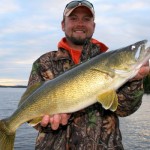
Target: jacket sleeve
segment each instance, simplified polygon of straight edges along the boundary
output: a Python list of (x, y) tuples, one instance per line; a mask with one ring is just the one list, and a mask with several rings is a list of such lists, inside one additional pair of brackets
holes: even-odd
[(35, 84), (36, 83), (43, 81), (51, 80), (53, 79), (55, 75), (53, 71), (55, 69), (53, 69), (54, 67), (52, 61), (52, 57), (54, 54), (54, 52), (51, 52), (47, 53), (43, 55), (39, 58), (33, 63), (32, 68), (29, 79), (28, 83), (28, 87), (29, 87)]
[(116, 114), (121, 117), (129, 116), (130, 115), (136, 111), (140, 106), (142, 102), (142, 98), (144, 93), (143, 84), (143, 80), (135, 80), (137, 81), (128, 82), (119, 89), (117, 93), (118, 93), (118, 103), (119, 103), (118, 107), (116, 111)]
[(40, 73), (38, 60), (34, 62), (32, 66), (32, 68), (29, 79), (28, 83), (28, 87), (33, 85), (38, 82), (41, 82), (42, 81), (42, 77)]
[(33, 64), (31, 72), (28, 83), (28, 87), (35, 84), (35, 83), (43, 81), (51, 80), (53, 79), (61, 73), (62, 73), (68, 69), (70, 68), (70, 61), (68, 53), (64, 52), (64, 51), (60, 49), (57, 51), (51, 51), (47, 53), (46, 53), (37, 59)]

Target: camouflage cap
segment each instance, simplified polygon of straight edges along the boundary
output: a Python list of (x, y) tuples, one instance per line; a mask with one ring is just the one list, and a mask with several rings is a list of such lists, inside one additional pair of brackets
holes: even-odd
[(64, 18), (64, 16), (68, 16), (77, 8), (83, 6), (89, 9), (91, 13), (93, 16), (94, 17), (95, 17), (95, 13), (94, 9), (93, 4), (88, 1), (84, 0), (79, 0), (81, 1), (72, 1), (66, 5), (63, 15)]

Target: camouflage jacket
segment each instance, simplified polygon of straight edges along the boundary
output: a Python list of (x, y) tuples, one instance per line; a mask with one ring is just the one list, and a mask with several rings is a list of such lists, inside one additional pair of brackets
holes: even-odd
[(150, 71), (149, 73), (144, 79), (143, 83), (144, 89), (144, 93), (149, 94), (150, 94)]
[[(121, 133), (120, 133), (118, 116), (124, 117), (129, 115), (133, 113), (138, 109), (141, 104), (141, 101), (143, 93), (142, 80), (138, 81), (129, 82), (122, 86), (117, 92), (119, 101), (119, 105), (115, 113), (108, 110), (104, 110), (101, 105), (97, 103), (85, 109), (75, 113), (73, 113), (69, 121), (68, 125), (64, 126), (60, 126), (58, 130), (54, 131), (50, 128), (50, 125), (44, 128), (39, 125), (38, 127), (39, 133), (36, 142), (35, 150), (110, 150), (123, 150)], [(28, 86), (30, 86), (36, 83), (41, 81), (50, 80), (74, 66), (76, 65), (73, 61), (69, 52), (63, 48), (59, 48), (58, 51), (49, 52), (43, 55), (38, 59), (34, 62), (29, 81)], [(101, 47), (95, 44), (89, 42), (84, 45), (82, 53), (80, 58), (80, 62), (86, 61), (86, 60), (91, 58), (101, 53)]]

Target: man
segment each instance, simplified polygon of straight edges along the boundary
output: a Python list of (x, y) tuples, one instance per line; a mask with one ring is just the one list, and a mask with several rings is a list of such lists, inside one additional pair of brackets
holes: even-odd
[[(141, 104), (142, 97), (143, 93), (143, 77), (147, 75), (149, 71), (148, 64), (145, 64), (141, 69), (135, 78), (121, 87), (118, 92), (119, 105), (115, 113), (108, 110), (103, 109), (100, 104), (97, 103), (85, 109), (75, 113), (71, 114), (56, 114), (52, 116), (44, 115), (42, 121), (35, 128), (40, 131), (36, 141), (36, 149), (40, 150), (105, 150), (111, 149), (112, 150), (123, 150), (121, 135), (119, 128), (119, 121), (117, 116), (127, 116), (133, 113), (138, 109)], [(34, 62), (29, 81), (28, 86), (31, 86), (38, 82), (52, 79), (64, 72), (68, 69), (106, 51), (108, 48), (106, 45), (92, 38), (95, 28), (95, 24), (94, 20), (95, 16), (94, 9), (93, 5), (89, 2), (84, 0), (85, 1), (72, 1), (66, 5), (63, 16), (63, 20), (61, 24), (64, 32), (65, 36), (58, 44), (58, 51), (49, 52), (43, 55), (38, 59)]]

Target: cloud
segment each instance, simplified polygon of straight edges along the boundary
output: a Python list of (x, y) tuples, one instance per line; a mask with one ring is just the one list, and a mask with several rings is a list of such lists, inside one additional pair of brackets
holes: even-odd
[(8, 85), (12, 86), (17, 85), (26, 85), (27, 84), (27, 80), (22, 79), (18, 79), (6, 78), (0, 78), (0, 85)]
[(150, 8), (150, 4), (149, 6), (150, 3), (150, 2), (149, 2), (145, 0), (146, 1), (136, 0), (132, 0), (134, 1), (130, 1), (122, 3), (119, 7), (119, 10), (122, 11), (133, 11), (131, 12), (138, 10), (138, 11), (141, 10)]
[(149, 30), (150, 28), (150, 23), (148, 15), (150, 11), (150, 1), (146, 0), (142, 1), (138, 0), (126, 1), (113, 1), (105, 0), (107, 1), (100, 0), (102, 1), (97, 1), (95, 2), (96, 20), (96, 30), (94, 36), (99, 39), (102, 39), (103, 42), (107, 43), (111, 49), (114, 49), (130, 44), (139, 40), (147, 39), (150, 40)]
[(7, 25), (0, 28), (0, 30), (1, 34), (5, 35), (7, 34), (11, 34), (16, 33), (14, 34), (23, 33), (27, 33), (25, 34), (29, 33), (40, 32), (44, 32), (57, 31), (57, 27), (53, 26), (51, 25), (53, 24), (49, 24), (45, 21), (40, 20), (33, 17), (34, 18), (27, 18), (16, 20), (15, 19), (11, 21), (11, 24), (7, 24)]
[(3, 15), (9, 13), (15, 12), (20, 10), (20, 6), (14, 1), (16, 0), (1, 0), (0, 3), (0, 15)]

